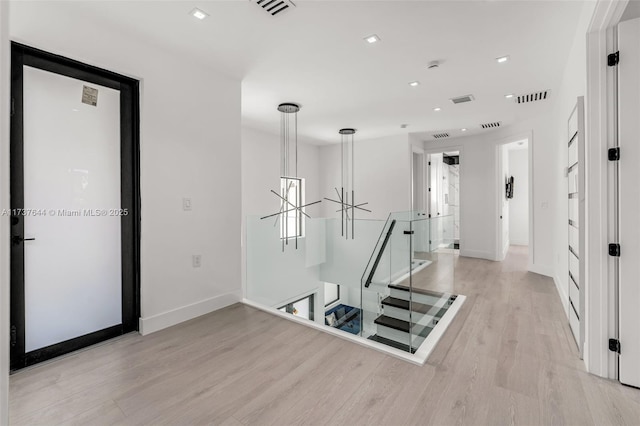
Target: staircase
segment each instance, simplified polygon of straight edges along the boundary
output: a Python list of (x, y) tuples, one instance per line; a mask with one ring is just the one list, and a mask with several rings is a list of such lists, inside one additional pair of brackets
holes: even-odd
[(368, 339), (405, 351), (413, 353), (417, 350), (442, 317), (448, 308), (455, 301), (456, 296), (425, 290), (390, 284), (388, 287), (390, 291), (390, 295), (381, 301), (383, 313), (374, 320), (377, 328), (376, 334), (372, 335)]

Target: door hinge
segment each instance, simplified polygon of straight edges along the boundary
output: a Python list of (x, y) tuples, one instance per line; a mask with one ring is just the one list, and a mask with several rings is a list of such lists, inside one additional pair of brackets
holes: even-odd
[(612, 339), (614, 338), (610, 339), (609, 338), (609, 342), (608, 346), (610, 351), (615, 352), (619, 354), (621, 353), (621, 345), (619, 340), (617, 339)]
[(608, 250), (609, 256), (618, 257), (620, 257), (621, 250), (620, 248), (620, 244), (616, 243), (611, 243), (610, 245), (609, 243)]
[(620, 148), (618, 147), (614, 147), (616, 148), (612, 148), (608, 149), (608, 160), (611, 161), (619, 161), (620, 159)]
[(413, 230), (408, 231), (406, 230), (402, 232), (406, 235), (410, 235), (415, 233), (414, 232)]
[(433, 241), (429, 240), (429, 244), (432, 244), (432, 242)]
[(17, 343), (17, 331), (16, 326), (11, 326), (10, 333), (10, 343), (12, 347), (15, 347)]
[(428, 191), (429, 192), (431, 192), (431, 188), (429, 186)]
[(431, 214), (428, 214), (428, 217), (431, 218)]
[(607, 65), (611, 67), (611, 66), (615, 66), (618, 65), (619, 61), (619, 51), (612, 53), (607, 55)]
[(429, 167), (431, 164), (430, 160), (428, 163)]

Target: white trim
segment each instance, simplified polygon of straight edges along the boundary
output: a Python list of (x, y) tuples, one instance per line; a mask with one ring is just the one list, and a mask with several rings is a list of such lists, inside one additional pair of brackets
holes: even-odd
[(438, 326), (432, 331), (414, 354), (397, 349), (338, 329), (281, 312), (276, 309), (267, 307), (246, 299), (242, 299), (242, 303), (265, 312), (332, 335), (357, 344), (414, 364), (420, 366), (424, 365), (427, 359), (457, 314), (467, 297), (459, 294), (454, 302), (445, 313), (438, 323)]
[(564, 312), (566, 317), (570, 316), (569, 315), (569, 301), (567, 293), (563, 290), (564, 287), (562, 282), (558, 276), (554, 274), (553, 279), (554, 283), (557, 291), (560, 297)]
[[(534, 166), (533, 162), (534, 152), (534, 138), (533, 131), (531, 130), (501, 138), (496, 141), (495, 156), (495, 173), (498, 192), (494, 205), (495, 206), (496, 230), (496, 238), (495, 251), (490, 259), (498, 261), (504, 260), (505, 255), (501, 256), (500, 249), (501, 232), (500, 225), (500, 210), (501, 180), (499, 174), (500, 167), (498, 163), (500, 158), (499, 151), (503, 145), (523, 140), (527, 140), (528, 170), (528, 225), (529, 241), (527, 245), (529, 246), (528, 255), (528, 270), (533, 271), (537, 266), (535, 263), (535, 245), (534, 230), (535, 226), (534, 203)], [(553, 274), (544, 274), (550, 276)]]
[(175, 325), (198, 317), (212, 312), (241, 301), (241, 295), (239, 290), (235, 292), (227, 293), (191, 304), (145, 318), (140, 318), (139, 323), (140, 334), (147, 335)]
[(531, 272), (553, 278), (555, 276), (554, 269), (551, 267), (544, 265), (532, 265), (532, 267), (528, 270)]
[[(426, 174), (427, 165), (426, 164), (426, 158), (424, 149), (414, 145), (415, 144), (410, 143), (411, 147), (410, 160), (410, 188), (411, 194), (410, 198), (411, 202), (411, 209), (413, 212), (418, 211), (426, 211), (427, 200), (425, 200), (425, 188), (427, 187)], [(413, 155), (418, 154), (422, 159), (422, 190), (423, 203), (422, 209), (416, 209), (415, 202), (413, 195), (414, 195), (414, 180), (413, 173), (414, 175), (413, 164), (414, 166)]]
[[(462, 176), (464, 173), (465, 164), (464, 153), (464, 145), (453, 145), (445, 147), (424, 149), (425, 157), (428, 155), (454, 151), (458, 151), (460, 169), (459, 167), (459, 186), (458, 190), (459, 194), (459, 201), (458, 212), (459, 220), (458, 224), (459, 228), (459, 238), (460, 256), (466, 256), (461, 252), (464, 245), (464, 226), (462, 220), (462, 213), (464, 206), (463, 198), (464, 189), (462, 183)], [(430, 176), (430, 168), (428, 165), (425, 169), (425, 188), (428, 188)], [(428, 213), (430, 213), (431, 200), (429, 194), (429, 200), (425, 200), (425, 208)], [(484, 255), (470, 255), (469, 257), (475, 257), (493, 260), (493, 257), (487, 257)], [(455, 226), (455, 217), (454, 219), (454, 228)]]
[(586, 209), (587, 237), (585, 295), (585, 344), (584, 360), (588, 371), (593, 374), (609, 378), (617, 378), (616, 356), (608, 350), (606, 343), (608, 338), (616, 333), (615, 326), (616, 305), (613, 273), (606, 247), (608, 243), (610, 222), (609, 201), (611, 195), (609, 187), (609, 169), (605, 155), (615, 123), (611, 113), (613, 109), (611, 96), (613, 92), (611, 83), (612, 71), (606, 65), (606, 57), (613, 45), (614, 40), (612, 28), (617, 25), (627, 5), (628, 0), (598, 0), (592, 17), (587, 36), (587, 83), (586, 106)]
[(462, 249), (462, 245), (458, 254), (463, 257), (477, 258), (489, 260), (495, 260), (494, 253), (482, 250), (475, 250), (463, 248)]

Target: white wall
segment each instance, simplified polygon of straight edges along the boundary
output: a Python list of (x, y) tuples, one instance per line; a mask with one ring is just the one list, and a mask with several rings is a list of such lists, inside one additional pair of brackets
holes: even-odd
[(528, 245), (529, 233), (529, 212), (528, 195), (529, 197), (528, 160), (528, 153), (526, 149), (512, 149), (508, 151), (509, 161), (509, 174), (514, 177), (514, 187), (513, 198), (508, 201), (509, 205), (509, 227), (510, 243), (516, 245)]
[[(10, 90), (9, 85), (10, 77), (9, 66), (10, 58), (9, 35), (9, 2), (0, 1), (0, 210), (9, 209), (9, 106)], [(9, 290), (9, 242), (10, 238), (9, 223), (9, 217), (0, 215), (0, 277), (0, 425), (8, 425), (8, 410), (9, 334), (10, 323), (9, 314), (10, 303)]]
[[(173, 52), (143, 41), (139, 36), (117, 32), (97, 21), (86, 20), (71, 3), (19, 2), (11, 4), (11, 35), (13, 39), (32, 46), (140, 79), (141, 83), (141, 191), (142, 213), (141, 258), (141, 333), (146, 334), (240, 300), (240, 219), (241, 215), (240, 130), (240, 82), (223, 76)], [(191, 266), (191, 254), (202, 254), (202, 267), (196, 269)], [(182, 197), (192, 197), (193, 211), (182, 211)]]
[(568, 202), (567, 198), (568, 186), (568, 181), (564, 170), (567, 165), (568, 147), (568, 119), (577, 101), (577, 97), (586, 95), (586, 34), (595, 6), (595, 2), (586, 2), (583, 9), (571, 49), (568, 55), (567, 64), (563, 73), (561, 88), (555, 96), (557, 100), (553, 114), (554, 118), (551, 129), (557, 143), (549, 154), (558, 160), (558, 166), (550, 170), (557, 187), (555, 216), (554, 220), (557, 225), (554, 241), (555, 251), (554, 278), (566, 311), (568, 314), (568, 230), (567, 226), (568, 218)]
[[(398, 135), (370, 140), (358, 140), (356, 132), (355, 145), (355, 191), (356, 203), (369, 202), (365, 207), (373, 213), (356, 212), (356, 218), (365, 219), (386, 219), (390, 212), (407, 211), (411, 210), (411, 150), (407, 135)], [(322, 182), (321, 189), (323, 196), (336, 199), (337, 195), (334, 188), (340, 188), (341, 171), (340, 144), (334, 144), (321, 147)], [(337, 204), (323, 201), (323, 217), (339, 217)]]

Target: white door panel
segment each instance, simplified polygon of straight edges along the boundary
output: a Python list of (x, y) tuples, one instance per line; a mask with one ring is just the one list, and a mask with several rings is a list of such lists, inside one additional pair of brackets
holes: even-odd
[[(122, 323), (121, 218), (116, 215), (96, 218), (93, 214), (99, 210), (120, 209), (120, 91), (42, 70), (24, 66), (24, 196), (25, 210), (41, 210), (47, 214), (24, 216), (25, 238), (35, 237), (35, 241), (25, 241), (25, 348), (28, 352)], [(81, 103), (83, 84), (98, 89), (97, 107)]]
[(640, 169), (638, 165), (640, 161), (640, 18), (620, 23), (618, 29), (620, 60), (618, 67), (619, 97), (619, 140), (621, 155), (619, 166), (619, 178), (620, 242), (621, 246), (619, 292), (619, 338), (621, 346), (619, 361), (620, 382), (640, 388), (640, 224)]

